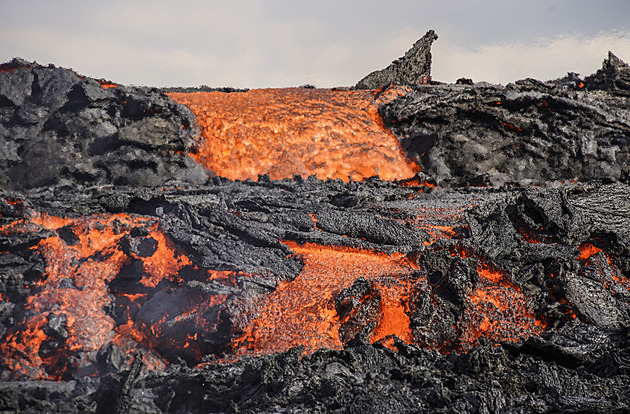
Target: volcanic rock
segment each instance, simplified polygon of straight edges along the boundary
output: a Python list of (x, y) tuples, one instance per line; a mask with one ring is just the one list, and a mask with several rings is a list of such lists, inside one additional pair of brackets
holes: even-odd
[(18, 58), (0, 67), (0, 187), (7, 189), (25, 189), (61, 184), (72, 186), (112, 184), (151, 186), (161, 185), (169, 181), (202, 182), (207, 174), (187, 154), (193, 150), (196, 137), (195, 119), (188, 109), (173, 102), (156, 89), (115, 85), (105, 81), (83, 77), (70, 70), (49, 66), (45, 67)]
[(386, 68), (370, 73), (356, 84), (355, 88), (360, 89), (376, 89), (393, 84), (407, 85), (420, 84), (427, 84), (431, 79), (431, 48), (432, 44), (438, 37), (434, 30), (429, 30), (426, 34), (413, 45), (411, 49), (406, 52), (404, 56), (394, 61)]
[(605, 90), (623, 96), (630, 96), (630, 66), (609, 51), (608, 57), (604, 62), (602, 68), (592, 75), (585, 78), (584, 82), (587, 88), (591, 90)]
[(627, 180), (629, 175), (630, 107), (623, 94), (626, 76), (630, 73), (629, 66), (611, 54), (599, 72), (583, 82), (573, 74), (555, 81), (541, 82), (530, 78), (506, 85), (471, 85), (415, 86), (413, 91), (379, 108), (385, 124), (395, 133), (408, 156), (420, 164), (423, 172), (443, 186), (499, 186), (511, 183), (531, 184), (559, 180)]
[(351, 287), (345, 289), (340, 292), (335, 299), (335, 308), (341, 319), (344, 321), (339, 330), (340, 338), (344, 344), (354, 339), (365, 340), (365, 338), (357, 338), (358, 335), (367, 336), (364, 332), (371, 332), (378, 322), (381, 303), (380, 294), (363, 278), (358, 278)]

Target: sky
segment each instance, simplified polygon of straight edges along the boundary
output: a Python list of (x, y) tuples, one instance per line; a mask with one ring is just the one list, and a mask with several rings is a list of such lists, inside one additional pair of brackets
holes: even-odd
[(320, 87), (352, 86), (368, 73), (383, 68), (402, 55), (431, 28), (440, 36), (433, 46), (432, 79), (451, 83), (462, 77), (504, 84), (527, 77), (550, 81), (575, 71), (583, 77), (596, 71), (610, 50), (626, 62), (630, 62), (630, 1), (626, 0), (386, 0), (242, 0), (220, 1), (206, 0), (148, 1), (0, 0), (0, 62), (17, 56), (40, 63), (71, 68), (82, 74), (124, 84), (155, 86), (229, 86), (241, 88), (283, 87), (310, 84)]

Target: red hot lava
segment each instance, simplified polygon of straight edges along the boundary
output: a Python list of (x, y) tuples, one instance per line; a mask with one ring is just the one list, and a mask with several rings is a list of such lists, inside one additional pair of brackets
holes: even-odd
[[(238, 315), (232, 343), (222, 351), (207, 345), (209, 336), (218, 330), (222, 305), (228, 297), (190, 288), (191, 272), (198, 282), (213, 282), (236, 286), (236, 279), (249, 275), (201, 269), (180, 252), (160, 229), (156, 219), (122, 214), (87, 216), (75, 219), (36, 214), (28, 220), (19, 220), (0, 229), (3, 234), (48, 230), (52, 233), (32, 248), (44, 256), (46, 272), (29, 287), (30, 293), (23, 305), (23, 317), (8, 332), (0, 344), (6, 374), (15, 379), (67, 379), (75, 375), (98, 375), (98, 357), (114, 347), (127, 353), (128, 360), (136, 349), (144, 350), (148, 368), (159, 369), (172, 360), (183, 358), (190, 363), (199, 363), (204, 355), (231, 350), (233, 356), (267, 354), (302, 345), (307, 353), (323, 347), (339, 349), (359, 331), (366, 328), (371, 342), (385, 341), (394, 335), (409, 343), (418, 342), (411, 321), (411, 296), (418, 283), (427, 280), (419, 268), (402, 253), (388, 254), (372, 251), (284, 241), (292, 250), (303, 258), (305, 267), (294, 280), (281, 283), (275, 291), (258, 297), (246, 305), (249, 314)], [(474, 346), (482, 335), (496, 341), (517, 340), (542, 331), (541, 323), (535, 319), (523, 296), (504, 273), (483, 264), (477, 269), (481, 279), (467, 297), (464, 315), (453, 328), (459, 333), (462, 350)], [(340, 297), (347, 289), (355, 287), (359, 278), (369, 287), (357, 296)], [(452, 344), (434, 343), (438, 349), (452, 349)], [(454, 251), (464, 257), (470, 254)]]
[[(181, 269), (192, 266), (190, 260), (179, 252), (158, 227), (158, 222), (154, 219), (123, 214), (87, 216), (75, 219), (55, 217), (38, 213), (29, 220), (21, 220), (0, 228), (0, 232), (5, 234), (46, 230), (53, 230), (53, 235), (43, 239), (33, 248), (43, 255), (46, 263), (45, 274), (30, 286), (30, 293), (24, 304), (24, 318), (11, 328), (0, 344), (3, 364), (14, 378), (45, 379), (62, 379), (77, 375), (97, 374), (97, 355), (113, 343), (130, 351), (136, 348), (147, 349), (147, 360), (151, 366), (164, 366), (163, 356), (150, 351), (175, 346), (190, 348), (193, 355), (201, 358), (200, 339), (195, 334), (194, 330), (213, 329), (210, 322), (199, 315), (225, 300), (225, 295), (209, 295), (194, 303), (187, 301), (169, 302), (169, 297), (177, 295), (176, 288), (183, 283), (179, 274)], [(147, 324), (147, 317), (132, 319), (149, 298), (157, 295), (177, 311), (176, 318), (196, 318), (192, 335), (181, 337), (169, 337), (164, 331), (168, 315), (161, 315)], [(204, 276), (207, 280), (225, 278), (224, 272), (207, 272)], [(117, 310), (111, 313), (112, 306)]]
[[(341, 349), (350, 338), (341, 338), (348, 317), (335, 308), (335, 299), (343, 290), (349, 288), (360, 277), (365, 279), (375, 288), (373, 294), (362, 299), (364, 304), (375, 296), (379, 297), (378, 304), (367, 318), (374, 322), (369, 337), (371, 342), (386, 341), (391, 334), (409, 343), (416, 343), (411, 326), (410, 297), (415, 285), (426, 278), (406, 256), (399, 253), (390, 255), (372, 251), (312, 244), (299, 245), (294, 242), (284, 241), (296, 253), (303, 257), (306, 266), (295, 280), (280, 285), (277, 290), (262, 298), (259, 305), (254, 308), (254, 319), (245, 326), (242, 335), (232, 344), (236, 354), (266, 354), (287, 350), (295, 346), (303, 346), (308, 353), (322, 347)], [(481, 264), (478, 270), (480, 279), (467, 299), (464, 314), (454, 327), (459, 337), (458, 349), (468, 349), (477, 344), (480, 337), (486, 337), (496, 342), (505, 341), (517, 341), (542, 332), (544, 323), (536, 319), (524, 296), (509, 280), (508, 275)], [(452, 349), (452, 343), (434, 343), (438, 349)], [(447, 309), (437, 309), (441, 313)]]
[[(453, 248), (447, 252), (454, 260), (469, 259), (478, 264), (475, 277), (465, 292), (458, 292), (458, 315), (442, 337), (431, 332), (435, 321), (454, 308), (432, 291), (426, 269), (403, 253), (387, 254), (375, 251), (283, 241), (305, 264), (296, 279), (282, 282), (272, 293), (229, 298), (227, 294), (208, 293), (208, 287), (216, 283), (236, 288), (239, 280), (252, 275), (201, 268), (170, 241), (155, 218), (118, 214), (64, 218), (38, 214), (0, 228), (0, 234), (48, 231), (48, 235), (33, 247), (45, 260), (45, 272), (30, 285), (16, 322), (0, 341), (4, 379), (68, 379), (75, 375), (99, 375), (99, 358), (107, 358), (116, 348), (130, 357), (135, 350), (142, 349), (149, 367), (158, 368), (181, 358), (191, 365), (201, 362), (207, 354), (235, 356), (269, 354), (301, 345), (309, 353), (323, 347), (339, 349), (358, 334), (366, 334), (368, 341), (387, 344), (393, 334), (406, 342), (446, 351), (471, 349), (483, 337), (495, 342), (517, 341), (542, 332), (546, 324), (536, 316), (522, 292), (511, 280), (511, 275), (463, 248)], [(418, 192), (434, 185), (411, 178), (419, 168), (405, 159), (395, 137), (383, 128), (376, 103), (406, 91), (395, 89), (374, 92), (297, 89), (272, 89), (235, 93), (213, 92), (169, 95), (192, 109), (203, 128), (203, 142), (194, 157), (208, 169), (232, 179), (257, 179), (260, 174), (269, 174), (271, 179), (315, 175), (321, 179), (361, 180), (376, 175), (387, 180), (405, 180), (400, 184)], [(583, 244), (577, 256), (585, 276), (600, 280), (613, 290), (630, 289), (629, 280), (622, 275), (604, 250), (592, 244)], [(464, 212), (447, 210), (421, 213), (404, 223), (428, 234), (418, 255), (426, 254), (440, 240), (457, 235), (449, 216), (463, 216)], [(551, 242), (534, 231), (522, 229), (523, 240), (530, 243)], [(228, 330), (225, 343), (219, 346), (212, 335), (221, 329)], [(427, 326), (419, 326), (418, 304), (427, 310)], [(226, 329), (224, 313), (240, 309), (241, 313), (230, 314)], [(105, 88), (117, 85), (102, 81)]]
[(259, 175), (269, 174), (270, 179), (282, 179), (300, 175), (305, 178), (313, 174), (321, 179), (363, 180), (372, 176), (378, 176), (385, 180), (405, 179), (414, 176), (420, 167), (406, 159), (396, 138), (384, 128), (378, 110), (378, 103), (404, 93), (403, 90), (392, 89), (375, 100), (373, 92), (289, 88), (285, 89), (261, 89), (235, 93), (211, 92), (183, 93), (168, 93), (171, 98), (190, 107), (202, 128), (203, 141), (196, 154), (190, 154), (203, 166), (219, 175), (235, 180), (258, 179)]

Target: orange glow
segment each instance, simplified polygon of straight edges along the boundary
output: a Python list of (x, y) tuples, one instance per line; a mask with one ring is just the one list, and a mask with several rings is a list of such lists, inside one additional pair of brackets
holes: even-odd
[[(0, 228), (0, 235), (49, 229), (53, 233), (33, 247), (45, 258), (45, 274), (30, 285), (30, 294), (24, 303), (25, 317), (10, 328), (0, 345), (3, 364), (16, 379), (66, 379), (79, 372), (86, 376), (96, 372), (95, 354), (111, 344), (131, 356), (136, 349), (143, 348), (148, 368), (161, 369), (180, 355), (188, 362), (197, 363), (214, 351), (208, 338), (218, 329), (217, 307), (229, 300), (227, 294), (209, 294), (191, 287), (188, 274), (195, 273), (197, 282), (238, 286), (240, 278), (252, 276), (237, 272), (200, 269), (162, 232), (157, 219), (123, 214), (108, 214), (69, 218), (37, 214)], [(402, 253), (389, 254), (364, 249), (282, 241), (305, 262), (301, 273), (293, 280), (280, 282), (274, 291), (229, 302), (234, 306), (242, 306), (242, 312), (231, 315), (233, 338), (227, 350), (232, 352), (231, 358), (280, 352), (301, 345), (308, 354), (322, 347), (340, 349), (357, 332), (370, 324), (369, 341), (392, 346), (392, 334), (409, 343), (416, 343), (410, 319), (410, 297), (425, 274)], [(472, 283), (462, 298), (461, 314), (452, 327), (458, 339), (430, 345), (443, 352), (474, 347), (482, 336), (493, 341), (517, 341), (542, 332), (546, 324), (536, 318), (525, 297), (511, 280), (511, 276), (473, 251), (456, 244), (450, 250), (451, 256), (476, 259), (479, 281)], [(335, 300), (343, 289), (351, 287), (358, 278), (365, 278), (370, 288), (351, 312), (337, 311)], [(418, 220), (414, 224), (428, 231), (434, 240), (456, 235), (452, 227)], [(51, 319), (58, 318), (67, 333), (67, 340), (54, 339), (49, 327)], [(600, 251), (592, 245), (583, 245), (581, 258), (585, 259)], [(622, 275), (616, 272), (613, 278), (619, 285), (628, 286)], [(457, 214), (457, 210), (436, 211), (435, 217)], [(437, 312), (450, 310), (437, 303)], [(355, 312), (365, 312), (354, 320)], [(169, 350), (178, 350), (174, 357)]]
[(580, 82), (578, 85), (579, 88), (582, 88), (586, 85), (582, 82)]
[(483, 277), (497, 284), (501, 283), (504, 277), (503, 273), (495, 269), (493, 269), (489, 266), (481, 263), (477, 269), (478, 274)]
[(410, 342), (409, 318), (405, 312), (408, 293), (406, 291), (411, 268), (402, 254), (389, 255), (367, 250), (325, 246), (309, 243), (301, 245), (288, 241), (283, 242), (298, 254), (302, 255), (305, 263), (303, 270), (293, 281), (281, 283), (275, 291), (261, 298), (252, 321), (245, 328), (242, 336), (232, 343), (236, 354), (264, 354), (283, 351), (302, 344), (307, 354), (323, 347), (341, 349), (342, 343), (339, 332), (342, 322), (334, 307), (334, 298), (342, 290), (351, 286), (357, 278), (362, 277), (375, 284), (382, 297), (377, 325), (371, 336), (373, 342), (393, 333)]
[(23, 203), (23, 201), (19, 199), (5, 198), (5, 201), (9, 204), (13, 206), (19, 205)]
[(505, 341), (519, 341), (533, 335), (543, 333), (546, 324), (535, 316), (520, 288), (510, 280), (509, 274), (500, 270), (480, 256), (457, 245), (451, 252), (453, 256), (457, 255), (464, 258), (475, 258), (479, 263), (476, 270), (480, 277), (480, 281), (476, 285), (474, 291), (467, 297), (471, 304), (465, 307), (464, 314), (459, 324), (456, 328), (460, 334), (461, 348), (466, 349), (476, 345), (480, 337), (486, 337), (496, 342)]
[(186, 256), (176, 253), (172, 244), (165, 235), (157, 230), (152, 230), (149, 236), (157, 241), (157, 250), (150, 256), (142, 259), (146, 272), (140, 283), (148, 287), (156, 287), (159, 282), (166, 278), (174, 277), (181, 268), (192, 264)]
[[(580, 254), (576, 259), (583, 261), (585, 266), (599, 266), (595, 271), (602, 276), (601, 281), (608, 290), (615, 294), (624, 289), (630, 291), (630, 281), (613, 261), (609, 253), (600, 248), (589, 243), (584, 243), (579, 248)], [(602, 266), (608, 266), (608, 272), (602, 267), (601, 261), (599, 264), (592, 257), (596, 255), (602, 251), (607, 263)], [(606, 274), (610, 275), (610, 279), (607, 278)]]
[(221, 176), (236, 180), (257, 179), (259, 175), (269, 174), (270, 179), (283, 179), (299, 175), (305, 178), (314, 174), (319, 179), (363, 180), (374, 175), (386, 180), (409, 179), (419, 170), (419, 166), (405, 159), (396, 137), (383, 127), (378, 110), (379, 103), (405, 93), (401, 90), (393, 89), (374, 99), (374, 93), (369, 91), (339, 91), (323, 89), (262, 89), (236, 93), (206, 92), (167, 94), (174, 100), (189, 107), (195, 115), (202, 129), (202, 139), (197, 152), (191, 155), (203, 166)]
[[(132, 324), (119, 325), (106, 310), (114, 299), (109, 290), (109, 284), (118, 274), (123, 266), (131, 260), (141, 260), (144, 275), (139, 283), (147, 287), (155, 287), (162, 280), (176, 278), (178, 270), (191, 263), (189, 259), (177, 252), (171, 241), (159, 230), (156, 219), (120, 214), (84, 216), (76, 219), (56, 217), (45, 214), (35, 214), (28, 220), (18, 220), (0, 229), (2, 234), (47, 230), (57, 231), (57, 235), (43, 239), (34, 248), (44, 256), (46, 265), (44, 276), (34, 282), (24, 305), (27, 317), (11, 328), (0, 344), (0, 350), (4, 363), (15, 378), (44, 379), (63, 379), (77, 371), (90, 372), (94, 359), (93, 355), (113, 340), (118, 344), (132, 344), (130, 350), (137, 348), (137, 342), (149, 347), (153, 344)], [(156, 246), (155, 251), (148, 251), (142, 257), (132, 252), (124, 253), (123, 239), (128, 238), (134, 227), (149, 231), (144, 240), (154, 239)], [(61, 342), (45, 333), (49, 318), (58, 318), (67, 332), (67, 339)], [(214, 295), (198, 304), (201, 311), (225, 299), (225, 295)], [(123, 294), (131, 302), (146, 300), (147, 294)], [(160, 360), (155, 356), (147, 355), (148, 360)], [(50, 341), (58, 343), (50, 349)], [(62, 230), (67, 235), (61, 238)]]
[(451, 226), (437, 225), (429, 224), (427, 223), (418, 225), (418, 228), (425, 230), (430, 237), (430, 239), (424, 242), (424, 245), (428, 245), (433, 243), (438, 240), (444, 238), (451, 238), (456, 234)]
[[(391, 345), (389, 338), (394, 334), (407, 343), (414, 343), (414, 337), (410, 328), (409, 309), (410, 289), (418, 275), (413, 273), (415, 268), (400, 254), (389, 255), (373, 251), (312, 244), (299, 245), (294, 242), (284, 241), (293, 251), (302, 256), (305, 265), (300, 275), (292, 281), (281, 283), (277, 290), (261, 298), (259, 303), (253, 308), (254, 319), (245, 324), (242, 335), (232, 343), (232, 348), (237, 355), (265, 354), (287, 350), (292, 347), (302, 345), (308, 354), (321, 347), (340, 349), (343, 345), (340, 335), (340, 329), (347, 318), (337, 314), (334, 306), (335, 298), (342, 290), (351, 286), (357, 278), (364, 277), (376, 290), (380, 298), (380, 306), (375, 327), (370, 334), (370, 342), (380, 341), (386, 346)], [(482, 262), (477, 269), (481, 278), (467, 299), (462, 317), (454, 328), (458, 333), (462, 350), (477, 345), (480, 336), (486, 337), (494, 341), (517, 341), (544, 331), (544, 323), (536, 319), (523, 294), (512, 284), (504, 273)], [(477, 257), (463, 250), (456, 253), (470, 257)], [(435, 345), (448, 347), (448, 343)]]
[(602, 249), (593, 245), (594, 244), (584, 244), (579, 247), (580, 253), (580, 255), (576, 258), (579, 260), (585, 260), (598, 253), (602, 251)]
[(525, 131), (521, 128), (514, 125), (510, 123), (505, 123), (504, 121), (503, 125), (506, 131), (507, 130), (518, 132), (522, 132)]
[[(18, 231), (28, 231), (36, 227), (55, 230), (72, 224), (78, 242), (69, 245), (57, 235), (42, 240), (35, 248), (46, 257), (46, 276), (34, 283), (33, 292), (27, 299), (25, 308), (31, 317), (20, 323), (8, 333), (0, 347), (5, 363), (11, 368), (13, 375), (34, 378), (59, 379), (76, 367), (68, 363), (61, 367), (50, 359), (63, 360), (67, 358), (63, 351), (56, 350), (45, 358), (40, 357), (40, 349), (45, 341), (50, 340), (44, 331), (48, 316), (54, 315), (64, 320), (68, 336), (64, 346), (66, 352), (78, 352), (84, 356), (74, 363), (80, 366), (87, 363), (87, 354), (98, 351), (104, 344), (114, 326), (114, 320), (103, 311), (110, 302), (107, 283), (115, 277), (123, 262), (124, 255), (114, 247), (124, 233), (116, 234), (110, 227), (102, 226), (115, 220), (123, 226), (131, 224), (132, 219), (125, 215), (115, 215), (108, 218), (90, 217), (73, 220), (38, 214), (28, 222), (17, 221), (13, 223)], [(107, 256), (108, 260), (94, 260), (96, 253), (102, 257)], [(44, 370), (51, 365), (57, 366), (51, 373)]]
[(105, 89), (112, 88), (114, 88), (118, 86), (118, 85), (109, 81), (108, 81), (100, 79), (96, 81)]
[(532, 311), (528, 307), (526, 299), (521, 293), (506, 286), (495, 284), (481, 283), (481, 285), (471, 293), (470, 300), (474, 306), (466, 307), (461, 326), (461, 341), (464, 348), (476, 345), (480, 337), (486, 337), (496, 342), (503, 341), (519, 341), (532, 335), (542, 333), (544, 329), (544, 323), (536, 319)]
[(541, 243), (543, 242), (540, 236), (530, 231), (524, 229), (520, 229), (520, 233), (522, 236), (524, 241), (531, 244), (536, 244)]
[(382, 317), (379, 323), (373, 332), (370, 339), (372, 343), (386, 338), (391, 335), (396, 335), (402, 340), (408, 343), (412, 343), (413, 337), (410, 328), (410, 320), (408, 314), (409, 310), (408, 301), (408, 286), (402, 286), (399, 280), (392, 284), (388, 284), (383, 282), (379, 286), (382, 299), (382, 304), (381, 309), (382, 313)]
[(400, 182), (401, 186), (406, 187), (411, 187), (416, 188), (414, 187), (427, 188), (435, 188), (436, 186), (435, 184), (427, 182), (428, 181), (421, 181), (417, 179), (408, 179), (410, 180), (405, 180)]

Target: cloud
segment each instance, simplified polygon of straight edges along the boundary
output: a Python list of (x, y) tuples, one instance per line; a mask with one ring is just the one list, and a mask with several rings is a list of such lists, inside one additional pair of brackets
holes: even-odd
[[(544, 79), (557, 78), (572, 70), (586, 76), (595, 71), (610, 49), (627, 62), (630, 57), (630, 35), (626, 32), (602, 32), (589, 35), (558, 34), (559, 26), (521, 19), (520, 26), (500, 16), (515, 14), (512, 6), (490, 7), (490, 0), (483, 0), (486, 8), (479, 10), (466, 2), (450, 1), (450, 7), (406, 1), (397, 2), (408, 6), (404, 13), (397, 8), (382, 10), (376, 0), (350, 4), (331, 0), (306, 5), (282, 0), (268, 1), (210, 2), (198, 0), (188, 0), (178, 3), (162, 0), (125, 2), (83, 2), (64, 0), (65, 10), (50, 2), (16, 2), (0, 20), (0, 61), (16, 56), (72, 68), (85, 75), (106, 78), (119, 83), (158, 86), (188, 86), (204, 84), (213, 86), (262, 87), (296, 86), (307, 83), (322, 87), (352, 85), (368, 73), (384, 67), (403, 54), (430, 28), (435, 29), (440, 37), (433, 47), (433, 79), (453, 82), (461, 76), (498, 83), (505, 83), (525, 77)], [(493, 21), (514, 26), (514, 30), (498, 30), (505, 41), (488, 44), (483, 34), (497, 29), (486, 22), (488, 9), (495, 13)], [(554, 32), (538, 39), (531, 33), (542, 34), (541, 26), (554, 28)], [(565, 0), (553, 4), (568, 6)], [(594, 16), (595, 22), (608, 20)]]
[(469, 50), (464, 49), (450, 43), (437, 41), (434, 45), (432, 74), (434, 79), (447, 82), (454, 82), (461, 77), (467, 77), (477, 81), (485, 80), (491, 82), (504, 84), (527, 77), (531, 77), (543, 80), (555, 79), (564, 76), (568, 72), (578, 72), (584, 78), (599, 69), (609, 50), (625, 61), (630, 60), (630, 32), (603, 32), (590, 37), (567, 34), (557, 36), (551, 39), (541, 38), (531, 42), (522, 42), (506, 44), (492, 44)]

